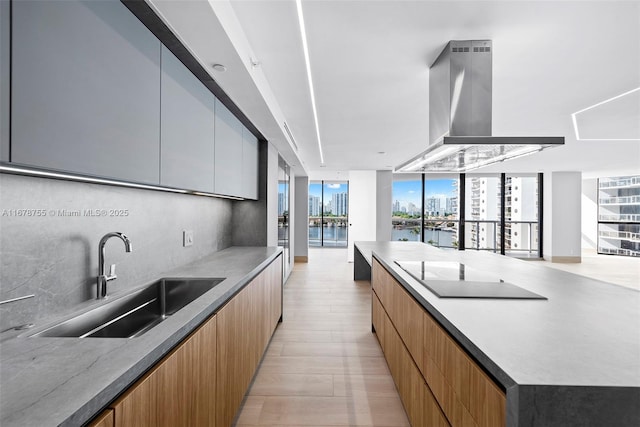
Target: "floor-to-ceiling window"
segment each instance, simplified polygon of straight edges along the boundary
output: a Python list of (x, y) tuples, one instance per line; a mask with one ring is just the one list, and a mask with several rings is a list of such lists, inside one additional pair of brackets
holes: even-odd
[(419, 242), (422, 238), (420, 231), (422, 227), (422, 174), (396, 174), (393, 179), (391, 218), (391, 240), (410, 241), (414, 241)]
[(542, 231), (541, 218), (542, 174), (502, 174), (486, 175), (472, 174), (395, 174), (393, 179), (392, 196), (392, 241), (421, 241), (437, 247), (490, 251), (518, 257), (542, 257), (540, 244)]
[(539, 193), (538, 176), (534, 174), (528, 175), (505, 175), (505, 207), (504, 211), (505, 221), (504, 227), (505, 231), (504, 244), (505, 254), (517, 256), (537, 256), (539, 251)]
[(640, 257), (640, 176), (623, 176), (619, 177), (602, 178), (598, 179), (598, 253)]
[(465, 187), (465, 249), (487, 250), (495, 252), (501, 252), (501, 180), (500, 175), (492, 176), (473, 176), (467, 175)]
[(421, 241), (422, 213), (422, 174), (395, 174), (392, 189), (392, 235), (391, 240), (396, 241)]
[(290, 268), (290, 236), (289, 221), (290, 189), (290, 169), (287, 163), (280, 156), (279, 160), (278, 177), (278, 245), (283, 247), (284, 264), (285, 272)]
[(309, 246), (340, 247), (347, 247), (348, 217), (348, 183), (335, 181), (312, 181), (309, 186)]
[(432, 245), (443, 248), (457, 248), (459, 235), (459, 179), (457, 175), (445, 176), (440, 175), (436, 176), (425, 174), (424, 181), (424, 220), (423, 241)]

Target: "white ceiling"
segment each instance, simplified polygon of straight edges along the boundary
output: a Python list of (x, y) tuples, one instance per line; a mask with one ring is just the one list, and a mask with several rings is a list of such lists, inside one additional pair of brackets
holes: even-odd
[[(212, 71), (213, 77), (294, 167), (296, 174), (316, 174), (334, 171), (391, 169), (425, 149), (428, 143), (428, 68), (449, 40), (486, 39), (493, 40), (493, 136), (566, 136), (566, 146), (483, 169), (481, 171), (528, 172), (559, 170), (582, 170), (586, 176), (640, 173), (640, 141), (606, 141), (620, 135), (639, 137), (636, 98), (621, 99), (617, 104), (579, 115), (582, 128), (596, 131), (601, 141), (576, 140), (570, 114), (640, 86), (640, 1), (442, 1), (362, 0), (358, 1), (302, 0), (326, 167), (321, 169), (302, 48), (294, 0), (213, 0), (205, 1), (149, 0), (206, 66), (222, 61), (229, 70), (222, 75)], [(300, 150), (296, 151), (288, 142), (281, 125), (286, 120)], [(249, 56), (261, 64), (252, 67)]]

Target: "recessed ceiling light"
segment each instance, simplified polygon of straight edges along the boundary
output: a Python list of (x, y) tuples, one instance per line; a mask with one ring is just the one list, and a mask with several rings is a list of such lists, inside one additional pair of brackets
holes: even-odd
[(384, 151), (379, 151), (376, 153), (382, 155), (385, 154), (387, 153)]
[(215, 63), (217, 64), (213, 64), (212, 67), (215, 70), (221, 72), (225, 72), (227, 67), (222, 64)]

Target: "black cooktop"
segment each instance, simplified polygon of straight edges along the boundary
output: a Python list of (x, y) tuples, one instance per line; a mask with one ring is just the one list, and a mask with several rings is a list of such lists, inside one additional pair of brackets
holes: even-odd
[(546, 300), (547, 298), (502, 280), (498, 275), (473, 268), (457, 262), (425, 261), (396, 261), (394, 262), (423, 285), (440, 298), (476, 298), (499, 299), (541, 299)]

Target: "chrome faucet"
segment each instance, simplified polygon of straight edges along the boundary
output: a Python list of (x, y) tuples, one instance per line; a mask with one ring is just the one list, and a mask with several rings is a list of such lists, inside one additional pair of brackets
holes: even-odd
[(105, 267), (104, 263), (105, 249), (106, 242), (112, 237), (119, 237), (124, 243), (126, 252), (131, 252), (132, 248), (130, 240), (125, 234), (118, 232), (110, 232), (102, 237), (99, 243), (98, 259), (99, 265), (98, 265), (97, 288), (97, 299), (104, 299), (107, 295), (107, 283), (112, 280), (115, 280), (117, 277), (115, 273), (115, 264), (111, 264), (109, 275), (105, 275)]

